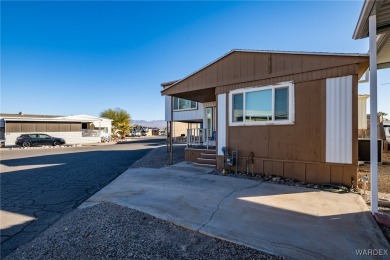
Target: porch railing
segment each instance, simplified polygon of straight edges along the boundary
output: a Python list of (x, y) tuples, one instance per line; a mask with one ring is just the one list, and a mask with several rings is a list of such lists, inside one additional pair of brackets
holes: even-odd
[(101, 135), (100, 131), (99, 130), (83, 129), (82, 130), (82, 137), (100, 137)]
[(211, 144), (212, 146), (212, 142), (215, 141), (215, 131), (210, 131), (210, 129), (194, 128), (189, 128), (191, 129), (187, 129), (187, 146), (204, 146), (208, 149)]

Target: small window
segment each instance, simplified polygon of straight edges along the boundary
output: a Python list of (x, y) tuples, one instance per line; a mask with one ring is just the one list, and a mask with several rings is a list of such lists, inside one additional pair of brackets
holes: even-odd
[(178, 110), (178, 100), (179, 99), (175, 98), (172, 100), (174, 101), (173, 105), (173, 109), (176, 110)]
[(179, 111), (192, 110), (197, 109), (197, 103), (198, 102), (185, 99), (174, 97), (173, 100), (173, 110), (175, 111)]
[(237, 94), (233, 95), (233, 110), (232, 114), (233, 122), (242, 122), (243, 120), (243, 94)]
[(231, 91), (229, 96), (230, 104), (230, 125), (253, 125), (276, 124), (292, 124), (294, 121), (294, 86), (292, 82), (287, 82), (271, 86), (259, 87)]
[(275, 89), (275, 120), (287, 120), (289, 119), (288, 114), (289, 101), (288, 98), (288, 88), (277, 88), (279, 89)]

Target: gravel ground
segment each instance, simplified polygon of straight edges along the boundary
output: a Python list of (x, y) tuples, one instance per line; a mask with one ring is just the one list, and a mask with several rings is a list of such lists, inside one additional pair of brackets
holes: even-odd
[[(151, 151), (145, 156), (136, 162), (130, 167), (133, 168), (137, 168), (141, 167), (152, 168), (159, 168), (170, 165), (169, 164), (170, 154), (167, 150), (167, 149), (166, 145), (162, 145), (161, 147), (156, 148)], [(184, 150), (186, 147), (186, 145), (179, 145), (179, 144), (173, 146), (173, 160), (174, 164), (184, 161)]]
[[(145, 259), (284, 259), (281, 257), (275, 256), (250, 248), (211, 237), (183, 228), (141, 212), (114, 204), (108, 203), (102, 203), (92, 207), (83, 209), (76, 209), (71, 212), (30, 242), (20, 247), (5, 258), (9, 260), (14, 259)], [(165, 146), (154, 149), (145, 156), (132, 165), (132, 168), (141, 167), (159, 168), (169, 165), (169, 155)], [(174, 164), (184, 160), (184, 145), (174, 145)]]
[(109, 203), (102, 203), (86, 209), (77, 209), (67, 215), (31, 242), (20, 247), (4, 259), (106, 259), (110, 258), (117, 259), (283, 259), (244, 246), (213, 238), (183, 228), (135, 210)]
[[(378, 188), (379, 192), (384, 193), (390, 194), (390, 153), (383, 153), (382, 156), (382, 162), (378, 167)], [(369, 177), (370, 175), (370, 164), (366, 164), (359, 166), (359, 171), (363, 176), (367, 174)], [(367, 188), (369, 191), (370, 187), (370, 182), (368, 182), (367, 184)]]
[[(386, 214), (390, 216), (390, 153), (388, 152), (382, 154), (382, 163), (378, 167), (378, 200), (379, 198), (378, 205), (379, 203), (378, 211), (382, 213)], [(368, 205), (370, 205), (370, 180), (366, 185), (366, 191), (363, 195), (363, 183), (360, 183), (360, 185), (362, 196)], [(370, 164), (366, 164), (359, 166), (359, 173), (362, 177), (367, 174), (370, 178)], [(390, 227), (382, 226), (384, 225), (379, 225), (384, 234), (390, 244)]]
[[(382, 153), (382, 163), (378, 167), (378, 185), (379, 211), (385, 213), (390, 214), (390, 153)], [(364, 182), (359, 183), (360, 191), (367, 204), (370, 204), (370, 186), (371, 184), (369, 180), (366, 185), (366, 191), (364, 195)], [(370, 164), (359, 165), (359, 173), (362, 179), (366, 174), (370, 178)]]

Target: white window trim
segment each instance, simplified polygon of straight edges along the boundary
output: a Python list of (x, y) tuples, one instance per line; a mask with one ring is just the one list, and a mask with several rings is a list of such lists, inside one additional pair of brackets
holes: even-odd
[[(196, 106), (195, 108), (183, 109), (178, 109), (180, 108), (176, 109), (173, 109), (173, 112), (181, 112), (186, 111), (197, 110), (198, 108), (198, 102), (194, 101), (196, 102)], [(184, 99), (182, 98), (176, 98), (179, 99)], [(183, 100), (187, 100), (189, 99), (185, 99)], [(175, 98), (171, 99), (174, 100), (174, 99)], [(193, 100), (188, 100), (191, 101)]]
[[(263, 86), (259, 86), (234, 90), (229, 93), (229, 126), (243, 126), (266, 125), (290, 125), (294, 124), (295, 120), (294, 85), (292, 81), (288, 82), (283, 82), (273, 85)], [(262, 90), (266, 90), (268, 89), (272, 89), (272, 121), (245, 121), (245, 93)], [(274, 115), (275, 89), (280, 88), (286, 88), (286, 86), (289, 90), (289, 120), (274, 120)], [(233, 118), (232, 107), (233, 106), (232, 97), (235, 94), (243, 94), (243, 119), (244, 121), (240, 122), (233, 122)]]

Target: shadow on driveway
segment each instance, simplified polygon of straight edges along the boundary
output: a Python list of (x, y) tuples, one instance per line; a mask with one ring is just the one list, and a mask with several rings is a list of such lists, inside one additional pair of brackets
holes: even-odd
[(22, 244), (29, 241), (92, 195), (112, 181), (136, 161), (142, 157), (156, 145), (157, 140), (142, 140), (146, 145), (137, 150), (112, 150), (107, 146), (101, 146), (101, 150), (88, 151), (77, 149), (72, 153), (64, 149), (64, 153), (23, 158), (2, 160), (1, 183), (1, 253), (1, 259)]

